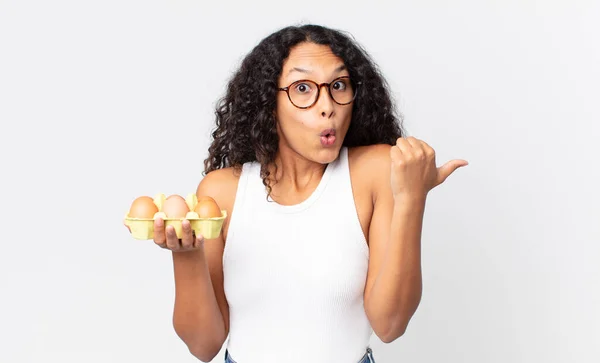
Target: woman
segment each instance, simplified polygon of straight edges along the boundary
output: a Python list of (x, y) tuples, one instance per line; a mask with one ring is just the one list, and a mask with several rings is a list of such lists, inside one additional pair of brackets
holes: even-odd
[(176, 332), (196, 358), (206, 362), (213, 360), (229, 335), (225, 362), (249, 363), (294, 362), (375, 362), (368, 342), (373, 332), (387, 344), (402, 336), (421, 299), (420, 237), (426, 197), (430, 190), (441, 183), (457, 168), (468, 164), (463, 160), (454, 160), (436, 169), (434, 150), (423, 141), (404, 136), (384, 79), (366, 53), (345, 34), (318, 25), (285, 28), (263, 39), (241, 63), (216, 111), (216, 128), (205, 164), (205, 176), (197, 187), (197, 196), (211, 196), (228, 214), (220, 237), (205, 241), (202, 236), (195, 236), (184, 220), (184, 235), (180, 240), (160, 219), (155, 222), (155, 244), (173, 251), (176, 293), (173, 322)]

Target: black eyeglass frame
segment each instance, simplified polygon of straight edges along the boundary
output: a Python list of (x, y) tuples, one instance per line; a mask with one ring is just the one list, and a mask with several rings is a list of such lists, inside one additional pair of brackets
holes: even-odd
[[(300, 109), (306, 109), (310, 108), (316, 104), (319, 99), (322, 86), (327, 86), (329, 96), (336, 104), (341, 105), (346, 105), (350, 104), (355, 100), (358, 93), (358, 89), (362, 82), (353, 82), (349, 76), (342, 76), (335, 79), (328, 83), (326, 82), (319, 84), (313, 80), (304, 79), (292, 82), (289, 86), (285, 87), (278, 88), (278, 91), (285, 91), (287, 95), (290, 102), (296, 107)], [(294, 85), (303, 82), (309, 82), (313, 84), (317, 85), (317, 94), (313, 103), (307, 106), (302, 107), (298, 106), (293, 102), (289, 93), (289, 89)], [(352, 98), (349, 102), (345, 103), (341, 103), (335, 100), (332, 94), (331, 89), (331, 85), (342, 79), (349, 79), (351, 83), (354, 88), (354, 93)]]

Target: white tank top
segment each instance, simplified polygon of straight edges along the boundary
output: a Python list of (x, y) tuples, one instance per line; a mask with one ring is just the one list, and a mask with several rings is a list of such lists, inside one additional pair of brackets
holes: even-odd
[(373, 331), (365, 313), (363, 296), (367, 274), (369, 251), (356, 211), (349, 173), (348, 150), (343, 147), (337, 160), (328, 165), (316, 190), (303, 202), (288, 207), (266, 199), (266, 190), (260, 177), (260, 164), (254, 162), (243, 164), (223, 257), (224, 288), (230, 311), (230, 331), (227, 349), (232, 358), (239, 363), (308, 363), (356, 363), (364, 355)]

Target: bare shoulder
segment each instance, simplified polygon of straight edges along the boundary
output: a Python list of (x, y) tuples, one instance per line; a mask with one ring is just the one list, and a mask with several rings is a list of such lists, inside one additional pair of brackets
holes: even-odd
[(349, 148), (349, 161), (352, 174), (357, 183), (353, 180), (354, 183), (368, 189), (371, 193), (375, 193), (379, 188), (382, 181), (389, 183), (391, 159), (390, 154), (391, 145), (386, 144), (378, 144), (372, 145)]
[(375, 168), (384, 164), (388, 166), (390, 159), (390, 150), (391, 146), (387, 144), (377, 144), (373, 145), (363, 146), (349, 148), (349, 159), (351, 163), (353, 163), (359, 167), (369, 168), (370, 167)]
[(207, 195), (215, 198), (230, 195), (232, 191), (235, 193), (241, 172), (237, 169), (229, 166), (228, 168), (218, 169), (207, 174), (200, 182), (197, 189), (198, 195)]
[(375, 212), (375, 205), (377, 200), (381, 193), (390, 182), (390, 145), (382, 144), (373, 145), (349, 148), (348, 153), (350, 174), (355, 204), (363, 232), (369, 246), (371, 246), (370, 236), (371, 222)]
[(226, 239), (229, 223), (233, 208), (241, 171), (241, 169), (232, 167), (215, 170), (207, 174), (200, 182), (195, 193), (198, 197), (209, 196), (213, 198), (221, 208), (227, 210), (227, 217), (223, 226), (223, 237)]

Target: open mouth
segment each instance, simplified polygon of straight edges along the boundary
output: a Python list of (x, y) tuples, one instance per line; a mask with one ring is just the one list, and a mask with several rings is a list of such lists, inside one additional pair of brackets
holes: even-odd
[(324, 146), (332, 146), (335, 142), (336, 139), (335, 134), (335, 129), (326, 129), (328, 130), (323, 130), (320, 135), (321, 143)]
[(327, 136), (327, 137), (331, 136), (335, 136), (336, 131), (334, 130), (336, 129), (330, 128), (332, 129), (327, 129), (322, 131), (320, 135), (321, 136)]

